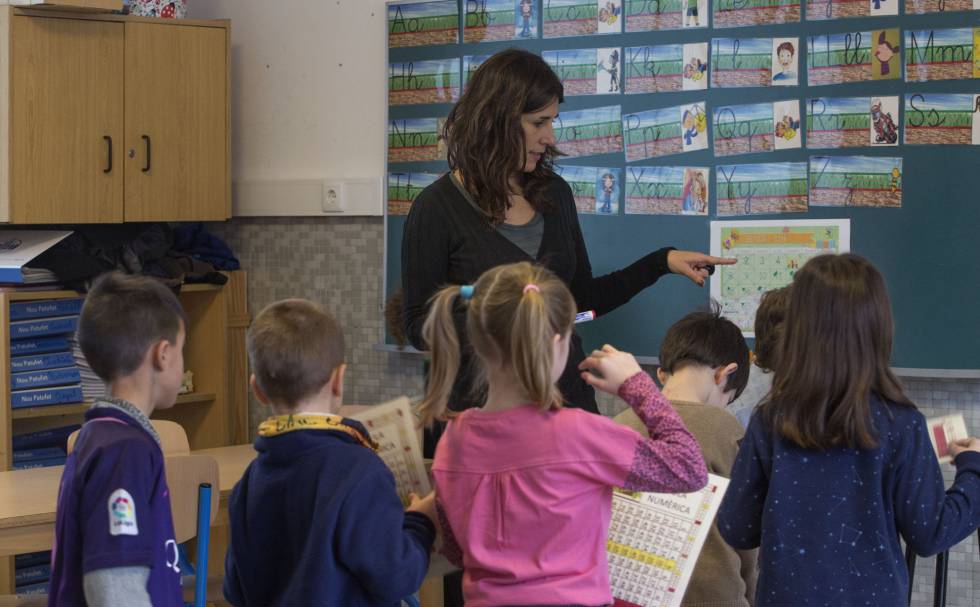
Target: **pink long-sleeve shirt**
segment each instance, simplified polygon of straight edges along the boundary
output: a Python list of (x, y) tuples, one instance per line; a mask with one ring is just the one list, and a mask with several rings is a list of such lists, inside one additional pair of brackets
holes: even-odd
[(576, 409), (545, 411), (529, 404), (502, 411), (467, 410), (451, 421), (439, 443), (432, 470), (445, 537), (443, 552), (464, 569), (463, 590), (467, 607), (525, 604), (564, 604), (603, 605), (612, 603), (605, 547), (610, 516), (612, 486), (647, 492), (689, 492), (702, 488), (707, 482), (706, 468), (697, 443), (647, 373), (638, 373), (625, 382), (618, 392), (649, 429), (649, 439), (606, 418)]

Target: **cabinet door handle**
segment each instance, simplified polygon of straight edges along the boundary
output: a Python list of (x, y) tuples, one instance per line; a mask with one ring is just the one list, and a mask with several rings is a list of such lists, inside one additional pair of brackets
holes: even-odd
[(145, 144), (145, 163), (143, 168), (141, 169), (144, 173), (149, 171), (151, 167), (151, 141), (150, 137), (146, 135), (142, 135), (142, 139)]
[(103, 136), (103, 138), (107, 143), (107, 163), (106, 167), (103, 171), (106, 175), (112, 171), (113, 161), (113, 147), (112, 138), (109, 136)]

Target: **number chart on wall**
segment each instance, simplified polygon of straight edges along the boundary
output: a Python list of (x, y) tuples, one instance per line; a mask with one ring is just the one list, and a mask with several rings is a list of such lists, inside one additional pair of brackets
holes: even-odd
[[(893, 365), (908, 369), (980, 370), (980, 350), (971, 346), (980, 336), (971, 302), (980, 301), (980, 262), (976, 253), (980, 212), (980, 0), (435, 0), (390, 3), (387, 7), (387, 138), (386, 293), (400, 284), (401, 231), (416, 195), (448, 170), (442, 130), (444, 118), (482, 62), (500, 50), (519, 46), (542, 56), (564, 84), (565, 98), (554, 126), (560, 156), (555, 171), (571, 186), (595, 275), (612, 272), (661, 247), (708, 251), (710, 221), (847, 221), (852, 251), (869, 257), (884, 273), (891, 293), (896, 325)], [(656, 356), (666, 328), (684, 314), (709, 303), (709, 293), (677, 277), (665, 277), (618, 310), (579, 329), (588, 347), (609, 342), (643, 356)], [(778, 271), (761, 285), (739, 284), (739, 288), (770, 288), (793, 275)], [(743, 326), (753, 309), (739, 309)]]

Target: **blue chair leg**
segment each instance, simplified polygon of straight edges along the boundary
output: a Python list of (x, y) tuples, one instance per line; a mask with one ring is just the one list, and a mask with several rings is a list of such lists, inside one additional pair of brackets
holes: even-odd
[(195, 571), (195, 590), (194, 603), (195, 607), (204, 607), (207, 593), (208, 562), (210, 535), (210, 521), (212, 486), (208, 483), (199, 484), (198, 503), (197, 528), (197, 561)]

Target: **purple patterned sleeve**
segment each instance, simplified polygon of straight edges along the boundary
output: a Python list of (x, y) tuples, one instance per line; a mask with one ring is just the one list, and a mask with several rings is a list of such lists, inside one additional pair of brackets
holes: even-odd
[(463, 567), (463, 556), (462, 551), (456, 540), (444, 511), (437, 497), (436, 502), (436, 509), (440, 527), (443, 535), (443, 542), (440, 551), (452, 564), (458, 567)]
[(707, 484), (707, 471), (699, 445), (687, 429), (667, 398), (661, 393), (648, 374), (639, 372), (623, 383), (618, 392), (619, 396), (629, 404), (648, 430), (650, 438), (638, 442), (631, 467), (624, 484), (624, 489), (648, 492), (668, 492), (677, 493), (697, 491)]

